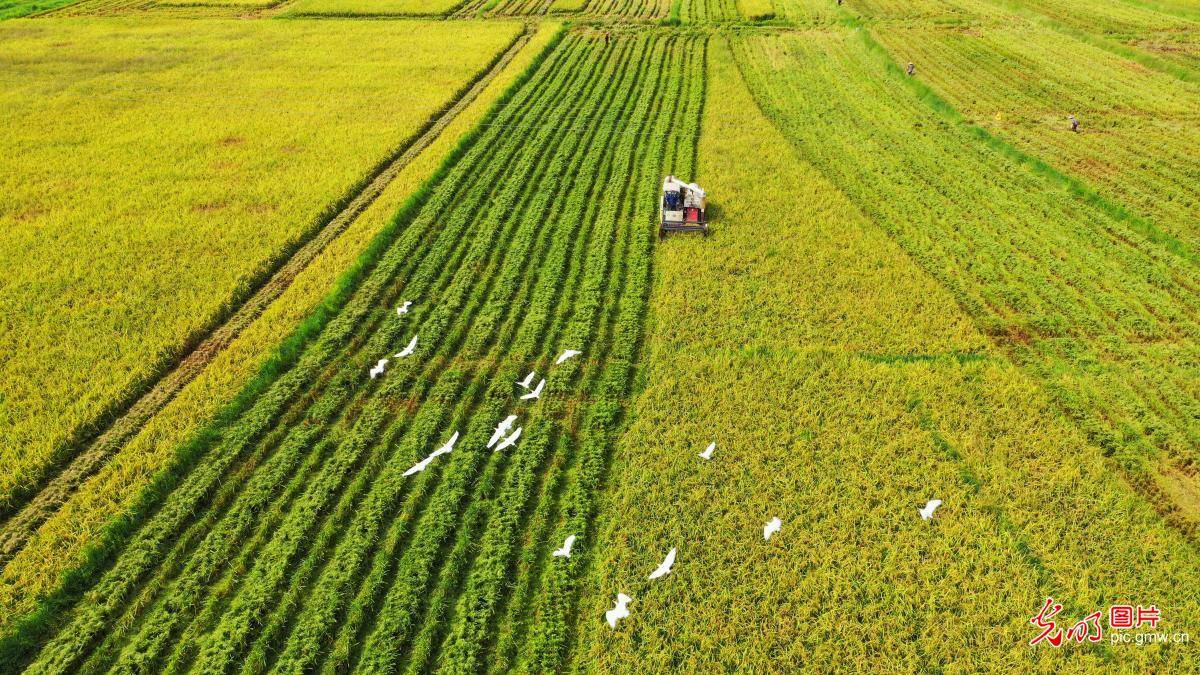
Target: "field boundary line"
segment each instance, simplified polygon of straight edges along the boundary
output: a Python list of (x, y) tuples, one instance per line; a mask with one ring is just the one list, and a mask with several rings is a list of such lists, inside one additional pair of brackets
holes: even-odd
[(207, 336), (164, 370), (149, 377), (150, 383), (140, 395), (117, 406), (120, 413), (90, 440), (69, 444), (80, 446), (80, 451), (56, 474), (29, 490), (30, 498), (6, 514), (0, 511), (0, 520), (7, 516), (0, 533), (0, 566), (6, 565), (39, 526), (72, 495), (81, 483), (101, 468), (112, 455), (132, 438), (187, 385), (191, 382), (286, 290), (300, 273), (368, 207), (403, 169), (431, 144), (441, 133), (490, 83), (516, 56), (532, 37), (535, 26), (527, 23), (509, 45), (501, 52), (439, 112), (435, 113), (427, 123), (374, 168), (338, 202), (331, 216), (300, 240), (293, 252), (284, 255), (264, 279), (252, 285), (245, 300), (231, 304), (229, 312), (206, 331)]

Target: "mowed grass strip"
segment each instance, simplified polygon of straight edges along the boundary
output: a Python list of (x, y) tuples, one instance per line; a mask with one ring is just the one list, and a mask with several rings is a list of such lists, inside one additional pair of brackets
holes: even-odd
[[(0, 425), (7, 439), (3, 459), (9, 469), (0, 479), (0, 508), (11, 509), (14, 499), (72, 454), (75, 442), (142, 389), (332, 212), (348, 193), (516, 36), (520, 26), (509, 24), (419, 24), (404, 32), (361, 23), (88, 20), (1, 24), (4, 110), (14, 129), (0, 143), (11, 160), (2, 185), (7, 197), (0, 213), (0, 250), (6, 251), (0, 296), (10, 327), (0, 338), (0, 381), (5, 382)], [(450, 37), (471, 49), (444, 50)]]
[[(543, 62), (531, 79), (491, 113), (425, 198), (377, 240), (361, 283), (292, 366), (257, 397), (243, 415), (206, 439), (213, 444), (111, 559), (36, 640), (48, 639), (36, 653), (13, 650), (6, 655), (35, 672), (151, 668), (213, 671), (323, 668), (398, 669), (440, 662), (449, 627), (471, 620), (471, 653), (455, 651), (462, 662), (477, 659), (494, 634), (495, 612), (457, 614), (462, 585), (479, 565), (506, 564), (511, 552), (480, 558), (474, 542), (492, 518), (497, 492), (531, 501), (548, 452), (582, 452), (593, 458), (616, 428), (643, 315), (654, 194), (664, 145), (693, 145), (698, 109), (675, 106), (683, 89), (694, 102), (699, 60), (681, 58), (687, 41), (652, 32), (603, 41), (583, 33), (570, 36)], [(496, 454), (483, 446), (495, 422), (510, 412), (520, 412), (526, 433), (518, 447)], [(534, 366), (550, 379), (540, 402), (516, 404), (513, 383)], [(391, 363), (384, 378), (371, 381), (365, 371), (416, 333), (421, 337), (416, 357)], [(457, 430), (463, 432), (454, 452), (413, 477), (400, 474)], [(585, 356), (550, 370), (555, 355), (567, 346), (585, 348)], [(391, 307), (405, 298), (417, 300), (410, 314), (400, 319)], [(624, 172), (635, 163), (647, 181), (631, 187)], [(565, 508), (586, 507), (585, 495), (563, 502)], [(507, 588), (491, 588), (487, 601), (500, 602)], [(630, 229), (625, 216), (640, 213), (641, 228)], [(549, 550), (554, 542), (521, 543)], [(678, 141), (677, 128), (694, 135)]]
[(1195, 412), (1200, 406), (1197, 309), (1200, 278), (1185, 248), (1032, 158), (977, 127), (960, 123), (957, 111), (907, 76), (867, 35), (850, 30), (813, 31), (778, 39), (752, 37), (734, 42), (752, 91), (804, 158), (819, 168), (949, 291), (991, 339), (1038, 380), (1141, 491), (1183, 530), (1193, 535), (1200, 520), (1194, 502), (1171, 495), (1178, 481), (1196, 483), (1200, 427)]
[[(946, 290), (760, 115), (722, 38), (713, 38), (697, 177), (720, 212), (711, 237), (670, 237), (657, 248), (643, 387), (613, 459), (589, 575), (584, 579), (573, 665), (598, 672), (851, 670), (856, 671), (932, 671), (951, 664), (970, 670), (1188, 669), (1196, 663), (1187, 649), (1122, 649), (1105, 644), (1060, 651), (1029, 649), (1030, 621), (1048, 594), (1063, 602), (1072, 621), (1125, 597), (1153, 596), (1171, 608), (1173, 630), (1183, 630), (1200, 616), (1195, 593), (1197, 550), (1108, 469), (1106, 459), (1020, 370), (1005, 359)], [(612, 631), (602, 618), (618, 591), (632, 595), (631, 616)], [(672, 546), (680, 550), (672, 574), (652, 582), (645, 579)], [(916, 510), (932, 497), (946, 501), (933, 522), (922, 521)], [(782, 531), (765, 543), (762, 525), (778, 515)], [(712, 440), (718, 445), (710, 462), (695, 456)]]
[(504, 70), (494, 77), (485, 90), (443, 130), (440, 136), (396, 176), (376, 201), (355, 219), (348, 229), (302, 272), (281, 296), (165, 408), (150, 421), (98, 474), (87, 481), (32, 537), (0, 573), (0, 604), (4, 615), (15, 618), (31, 609), (35, 601), (55, 587), (63, 571), (73, 567), (108, 519), (130, 507), (138, 494), (172, 456), (171, 452), (215, 416), (224, 402), (230, 400), (265, 363), (281, 334), (286, 334), (311, 314), (346, 268), (389, 222), (404, 201), (415, 194), (461, 140), (541, 54), (558, 33), (559, 23), (543, 23)]

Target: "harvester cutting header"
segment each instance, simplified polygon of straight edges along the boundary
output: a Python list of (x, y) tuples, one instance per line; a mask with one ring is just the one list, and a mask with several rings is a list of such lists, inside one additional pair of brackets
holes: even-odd
[(660, 225), (659, 234), (660, 238), (665, 237), (667, 232), (676, 231), (698, 231), (707, 236), (708, 232), (706, 216), (707, 201), (705, 191), (694, 183), (686, 183), (669, 174), (664, 180), (660, 205)]

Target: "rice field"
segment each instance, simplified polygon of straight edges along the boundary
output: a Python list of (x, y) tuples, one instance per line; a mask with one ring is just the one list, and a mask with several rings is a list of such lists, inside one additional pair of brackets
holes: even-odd
[[(973, 671), (1189, 669), (1196, 655), (1186, 651), (1030, 650), (1030, 598), (1070, 597), (1083, 608), (1142, 593), (1153, 595), (1177, 617), (1196, 617), (1197, 550), (1128, 489), (1082, 436), (1030, 377), (1012, 364), (946, 290), (811, 163), (754, 109), (729, 47), (715, 40), (709, 50), (709, 100), (701, 127), (698, 179), (722, 199), (721, 229), (709, 240), (669, 240), (658, 253), (648, 332), (646, 385), (633, 407), (631, 423), (615, 450), (592, 577), (584, 587), (592, 606), (580, 615), (577, 661), (599, 672), (748, 671), (928, 672), (945, 667)], [(637, 622), (614, 632), (596, 619), (618, 589), (632, 596)], [(646, 580), (668, 542), (681, 547), (670, 583)], [(945, 499), (945, 514), (932, 531), (914, 513), (934, 493)], [(755, 60), (783, 38), (758, 38), (735, 48)], [(764, 543), (759, 531), (771, 517), (781, 517), (782, 531)], [(709, 441), (718, 444), (709, 462), (696, 457)], [(807, 33), (794, 43), (829, 49)], [(780, 213), (779, 203), (804, 205)]]
[(286, 14), (292, 16), (441, 16), (462, 4), (462, 0), (301, 0), (288, 5)]
[(541, 24), (521, 49), (420, 155), (403, 167), (373, 203), (350, 223), (343, 233), (325, 247), (259, 317), (241, 330), (234, 340), (156, 414), (122, 442), (114, 442), (109, 460), (57, 503), (33, 502), (0, 529), (0, 560), (5, 561), (0, 576), (0, 614), (14, 618), (33, 609), (36, 599), (55, 589), (61, 575), (75, 565), (104, 523), (135, 504), (139, 495), (174, 455), (173, 451), (216, 418), (224, 402), (234, 398), (264, 367), (268, 368), (280, 336), (296, 330), (313, 313), (364, 248), (388, 224), (401, 204), (412, 198), (472, 128), (558, 36), (560, 24), (549, 22)]
[(1138, 47), (1161, 58), (1194, 69), (1200, 66), (1200, 53), (1194, 48), (1200, 26), (1200, 8), (1191, 3), (1130, 0), (1103, 0), (1089, 4), (1086, 11), (1079, 11), (1078, 5), (1061, 0), (1020, 0), (1020, 7), (1087, 34), (1099, 36), (1119, 43)]
[[(1049, 30), (1030, 26), (1018, 28), (980, 28), (970, 32), (880, 27), (874, 33), (896, 61), (921, 63), (920, 79), (972, 122), (1096, 187), (1115, 203), (1124, 204), (1195, 251), (1200, 248), (1200, 189), (1194, 179), (1200, 175), (1200, 159), (1190, 150), (1200, 144), (1200, 84), (1183, 82)], [(1070, 133), (1069, 119), (1072, 115), (1081, 121), (1080, 133)], [(1088, 73), (1094, 69), (1105, 74), (1101, 80)], [(1147, 147), (1156, 148), (1152, 156), (1144, 152)]]
[(947, 288), (993, 340), (1038, 377), (1087, 434), (1167, 516), (1194, 533), (1199, 514), (1193, 499), (1170, 497), (1175, 482), (1194, 483), (1197, 463), (1198, 404), (1195, 329), (1197, 279), (1193, 249), (1153, 223), (1132, 218), (1116, 205), (1096, 195), (1078, 194), (1079, 188), (1027, 159), (930, 102), (919, 82), (907, 77), (866, 34), (848, 29), (807, 33), (778, 39), (753, 38), (736, 42), (749, 82), (769, 116), (800, 149), (802, 157), (817, 166)]
[[(0, 140), (0, 572), (0, 672), (1193, 672), (1200, 666), (1192, 635), (1200, 618), (1200, 174), (1200, 73), (1188, 53), (1197, 10), (1181, 0), (1098, 0), (1082, 8), (1057, 0), (81, 0), (43, 13), (15, 3), (0, 23), (0, 107), (11, 131)], [(660, 231), (664, 175), (707, 190), (704, 234)], [(1118, 626), (1116, 610), (1127, 605), (1155, 620)]]
[(4, 0), (0, 5), (0, 20), (17, 18), (48, 11), (61, 6), (72, 0), (43, 0), (30, 2), (29, 0)]
[[(562, 659), (561, 628), (570, 616), (573, 569), (512, 545), (525, 534), (586, 527), (637, 352), (649, 265), (649, 229), (617, 228), (628, 219), (645, 222), (654, 214), (618, 175), (654, 176), (690, 153), (698, 123), (702, 54), (688, 48), (693, 40), (652, 34), (617, 40), (610, 48), (590, 37), (569, 38), (492, 117), (423, 203), (375, 241), (354, 292), (289, 368), (225, 428), (114, 556), (111, 567), (78, 602), (28, 668), (31, 672), (132, 667), (265, 668), (354, 667), (389, 671), (404, 664), (478, 664), (485, 655), (549, 667)], [(497, 419), (514, 408), (522, 416), (525, 434), (512, 453), (493, 453), (482, 445)], [(416, 360), (398, 361), (375, 386), (359, 387), (378, 357), (413, 332), (421, 338)], [(401, 472), (459, 429), (459, 451), (427, 473), (408, 479)], [(514, 382), (531, 366), (549, 375), (544, 400), (525, 406), (514, 401)], [(586, 349), (584, 357), (549, 370), (550, 357), (569, 346)], [(401, 319), (390, 308), (404, 298), (416, 299), (413, 311)], [(524, 579), (520, 593), (499, 573), (507, 569)], [(520, 123), (520, 119), (574, 120), (570, 125)]]
[[(421, 31), (402, 34), (369, 23), (211, 22), (92, 19), (0, 23), (1, 109), (8, 131), (0, 141), (7, 165), (0, 186), (6, 196), (0, 216), (0, 304), (7, 318), (0, 339), (0, 432), (7, 440), (0, 452), (0, 512), (8, 512), (74, 454), (88, 435), (174, 361), (331, 215), (340, 202), (515, 39), (521, 27), (511, 24), (421, 25)], [(477, 48), (447, 52), (441, 46), (450, 35)], [(401, 87), (395, 78), (407, 68), (414, 76)]]

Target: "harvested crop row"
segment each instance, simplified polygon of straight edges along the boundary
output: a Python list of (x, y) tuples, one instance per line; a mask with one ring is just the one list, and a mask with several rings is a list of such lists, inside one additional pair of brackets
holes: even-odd
[(590, 0), (583, 11), (590, 14), (635, 18), (664, 19), (671, 13), (673, 7), (677, 9), (683, 0)]
[(358, 17), (411, 16), (441, 16), (463, 5), (463, 0), (300, 0), (288, 5), (283, 14), (286, 17), (301, 16)]
[[(1137, 213), (1187, 243), (1191, 250), (1200, 251), (1200, 166), (1194, 148), (1199, 147), (1200, 84), (1184, 83), (1170, 76), (1143, 69), (1128, 60), (1047, 29), (1026, 25), (1010, 28), (981, 27), (968, 34), (956, 31), (880, 26), (873, 31), (897, 61), (920, 63), (918, 77), (975, 123), (1047, 161), (1066, 174), (1076, 175), (1099, 188), (1108, 198), (1133, 208)], [(1075, 116), (1082, 124), (1079, 133), (1071, 133), (1067, 115)]]
[(1195, 481), (1197, 461), (1200, 344), (1197, 312), (1200, 277), (1178, 252), (1110, 210), (1029, 169), (1002, 146), (982, 138), (971, 127), (951, 123), (907, 88), (911, 83), (881, 52), (850, 31), (814, 32), (778, 40), (750, 38), (735, 43), (750, 84), (766, 110), (806, 158), (821, 169), (949, 290), (986, 332), (1050, 389), (1094, 441), (1145, 488), (1155, 505), (1190, 533), (1197, 523), (1193, 505), (1158, 494), (1156, 476), (1181, 472)]
[[(496, 109), (419, 210), (408, 214), (352, 297), (290, 369), (227, 429), (119, 551), (111, 565), (71, 607), (31, 660), (32, 671), (162, 668), (206, 670), (341, 667), (388, 670), (437, 663), (478, 663), (495, 634), (509, 587), (490, 575), (510, 567), (522, 546), (548, 551), (555, 541), (523, 541), (525, 515), (551, 496), (538, 488), (548, 467), (586, 463), (585, 477), (602, 472), (605, 445), (614, 434), (637, 346), (648, 280), (650, 219), (665, 146), (692, 146), (697, 128), (700, 41), (651, 33), (604, 40), (579, 34), (569, 37), (506, 104)], [(584, 349), (584, 356), (551, 369), (541, 401), (514, 408), (514, 382), (532, 366), (542, 371), (565, 346)], [(520, 413), (525, 434), (516, 447), (495, 454), (482, 447), (496, 421), (510, 411)], [(550, 520), (584, 517), (598, 483), (590, 477), (544, 514)], [(421, 338), (414, 357), (390, 363), (381, 379), (369, 380), (365, 371), (415, 332)], [(457, 430), (462, 432), (454, 453), (412, 477), (400, 474)], [(399, 318), (390, 308), (405, 298), (416, 301), (410, 313)], [(491, 531), (505, 533), (482, 549), (474, 543)]]
[(735, 21), (741, 19), (735, 0), (690, 0), (680, 5), (680, 21), (685, 24), (712, 23), (727, 21)]
[(1080, 11), (1078, 6), (1066, 0), (987, 0), (1001, 10), (1018, 14), (1035, 22), (1084, 40), (1099, 47), (1141, 62), (1150, 67), (1192, 82), (1200, 80), (1200, 13), (1193, 4), (1146, 2), (1139, 0), (1098, 0), (1089, 4), (1086, 11)]
[[(462, 254), (466, 246), (459, 246), (461, 229), (469, 220), (469, 214), (479, 200), (487, 196), (487, 191), (480, 192), (471, 202), (462, 201), (461, 187), (463, 175), (468, 175), (469, 165), (461, 165), (447, 180), (448, 189), (433, 197), (445, 204), (456, 200), (463, 207), (445, 231), (440, 232), (415, 225), (429, 226), (438, 209), (432, 208), (413, 226), (406, 230), (399, 241), (393, 245), (394, 260), (400, 260), (415, 242), (427, 241), (429, 250), (424, 261), (408, 281), (405, 291), (418, 294), (429, 282), (436, 282), (443, 293), (451, 277), (450, 271), (460, 266), (459, 262), (447, 264), (447, 256)], [(354, 409), (362, 405), (364, 394), (354, 392), (360, 388), (349, 384), (361, 382), (363, 369), (355, 363), (341, 363), (333, 367), (341, 368), (339, 379), (328, 390), (311, 392), (307, 399), (323, 393), (322, 398), (316, 399), (315, 408), (320, 414), (308, 413), (309, 422), (319, 421), (329, 424), (331, 414), (339, 412), (344, 405)], [(313, 437), (303, 427), (291, 434), (292, 445), (304, 446), (312, 442)], [(360, 441), (354, 446), (342, 449), (340, 455), (345, 456), (364, 450)], [(384, 383), (385, 393), (404, 382), (403, 378), (393, 378)], [(308, 490), (309, 498), (328, 497), (328, 492)], [(490, 170), (499, 173), (506, 168), (505, 162), (496, 162)], [(236, 546), (236, 539), (224, 539), (221, 544), (228, 547)], [(412, 271), (411, 266), (400, 267), (399, 277)], [(370, 331), (361, 328), (357, 342)], [(378, 446), (385, 449), (388, 444), (386, 438)], [(476, 157), (487, 156), (481, 147)], [(353, 497), (356, 493), (352, 491), (342, 491)], [(346, 433), (340, 428), (334, 428), (336, 433)], [(432, 273), (442, 269), (435, 279)], [(421, 309), (414, 313), (419, 320)], [(479, 178), (491, 179), (487, 173)], [(308, 406), (306, 402), (300, 402), (301, 407)], [(352, 424), (350, 419), (342, 427)], [(379, 420), (371, 419), (377, 426)], [(217, 533), (210, 533), (210, 539)]]

